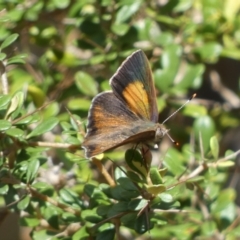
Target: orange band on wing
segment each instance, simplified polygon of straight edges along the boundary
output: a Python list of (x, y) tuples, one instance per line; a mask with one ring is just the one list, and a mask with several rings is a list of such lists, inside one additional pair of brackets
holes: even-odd
[(144, 89), (144, 86), (141, 81), (136, 80), (136, 81), (133, 82), (127, 85), (122, 94), (126, 100), (128, 106), (133, 112), (138, 114), (140, 116), (145, 118), (146, 119), (150, 119), (149, 112), (150, 114), (150, 105), (147, 92), (146, 93), (146, 89)]

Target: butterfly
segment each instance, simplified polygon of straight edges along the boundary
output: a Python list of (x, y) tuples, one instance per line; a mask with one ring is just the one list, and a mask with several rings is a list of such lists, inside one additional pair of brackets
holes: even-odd
[(88, 115), (87, 132), (84, 140), (82, 146), (84, 148), (86, 157), (89, 158), (107, 151), (129, 143), (137, 144), (141, 143), (146, 144), (159, 144), (164, 135), (169, 131), (162, 125), (158, 123), (158, 114), (156, 96), (156, 94), (151, 69), (147, 58), (142, 50), (137, 50), (126, 59), (109, 81), (112, 91), (106, 91), (99, 94), (93, 99)]

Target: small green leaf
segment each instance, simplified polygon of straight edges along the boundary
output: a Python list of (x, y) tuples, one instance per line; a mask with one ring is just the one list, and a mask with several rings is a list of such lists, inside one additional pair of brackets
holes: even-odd
[(117, 11), (116, 16), (116, 23), (122, 23), (129, 19), (135, 12), (137, 12), (141, 5), (141, 1), (137, 0), (139, 1), (135, 1), (131, 4), (125, 4)]
[(41, 116), (37, 113), (34, 114), (27, 117), (23, 118), (15, 123), (17, 125), (25, 124), (36, 123), (40, 121), (41, 120)]
[(7, 184), (0, 183), (0, 195), (4, 195), (8, 193), (9, 187)]
[(18, 128), (11, 128), (7, 130), (6, 133), (8, 135), (13, 137), (20, 138), (24, 135), (24, 131)]
[(47, 189), (52, 189), (52, 185), (48, 184), (50, 183), (41, 182), (37, 182), (33, 184), (32, 183), (32, 187), (36, 188), (38, 191), (49, 190)]
[(166, 168), (162, 168), (158, 169), (158, 171), (162, 178), (163, 178), (168, 171), (168, 169)]
[(136, 211), (138, 211), (144, 208), (148, 205), (148, 200), (144, 199), (135, 199), (131, 200), (128, 204), (128, 206), (129, 210)]
[[(101, 226), (99, 230), (100, 230), (102, 231), (98, 232), (97, 236), (97, 240), (110, 240), (115, 239), (116, 230), (115, 229), (113, 226), (113, 224), (105, 224)], [(102, 229), (105, 225), (106, 227), (104, 228), (108, 228), (103, 230)]]
[(167, 46), (161, 57), (161, 64), (163, 69), (157, 69), (154, 73), (154, 77), (156, 86), (162, 91), (164, 92), (168, 90), (172, 85), (179, 68), (180, 62), (180, 58), (182, 50), (182, 48), (175, 44), (174, 44)]
[(30, 202), (31, 198), (30, 199), (29, 195), (26, 195), (19, 203), (18, 201), (17, 207), (19, 210), (23, 210), (27, 208)]
[(186, 181), (192, 183), (198, 182), (200, 182), (204, 181), (204, 177), (202, 176), (198, 176), (191, 178)]
[(212, 136), (214, 137), (211, 137), (210, 142), (210, 148), (213, 156), (216, 161), (219, 155), (219, 144), (216, 136)]
[(105, 61), (105, 55), (102, 54), (98, 55), (92, 56), (90, 60), (89, 61), (90, 64), (92, 65), (96, 65), (101, 63)]
[(23, 64), (25, 63), (25, 58), (28, 56), (25, 54), (21, 54), (23, 55), (18, 55), (11, 58), (7, 59), (7, 65), (16, 64), (20, 63)]
[(174, 176), (179, 176), (186, 171), (185, 167), (181, 164), (181, 157), (182, 157), (180, 153), (175, 149), (171, 148), (172, 149), (169, 149), (164, 159), (164, 165), (170, 172), (174, 174)]
[(119, 178), (118, 180), (116, 180), (123, 189), (130, 191), (138, 191), (138, 189), (134, 183), (133, 185), (133, 182), (127, 177), (123, 177)]
[(57, 1), (59, 0), (55, 0), (53, 1), (55, 6), (60, 9), (64, 9), (68, 7), (70, 3), (70, 0), (65, 0)]
[(43, 112), (44, 119), (47, 119), (51, 117), (55, 116), (59, 113), (60, 109), (60, 106), (58, 102), (53, 102), (49, 104), (48, 104), (47, 108), (44, 108), (42, 112)]
[(130, 199), (135, 198), (139, 196), (139, 191), (135, 190), (127, 190), (121, 186), (119, 185), (116, 186), (110, 189), (110, 193), (112, 197), (113, 198), (117, 200), (128, 201)]
[[(56, 238), (54, 239), (55, 233), (53, 232), (47, 231), (47, 229), (42, 229), (44, 230), (34, 231), (32, 235), (32, 239), (37, 240), (48, 239), (56, 240)], [(40, 220), (39, 221), (40, 223)]]
[(76, 197), (78, 196), (71, 191), (67, 189), (64, 188), (60, 190), (59, 194), (63, 201), (68, 203), (72, 203), (76, 202)]
[(46, 207), (44, 210), (44, 212), (43, 217), (46, 218), (46, 219), (50, 225), (54, 228), (58, 229), (59, 226), (57, 225), (59, 224), (58, 211), (56, 207), (52, 206), (50, 207)]
[(131, 181), (137, 183), (142, 183), (140, 182), (144, 183), (146, 181), (143, 181), (137, 173), (132, 171), (128, 171), (127, 174), (127, 175)]
[(160, 199), (164, 202), (167, 203), (173, 202), (173, 200), (174, 200), (172, 195), (168, 193), (164, 192), (164, 193), (159, 194)]
[(19, 219), (21, 226), (31, 227), (34, 228), (32, 227), (36, 227), (40, 224), (40, 220), (35, 218), (31, 218), (33, 217), (32, 216), (28, 217), (20, 218), (20, 221)]
[(97, 87), (96, 81), (87, 73), (82, 71), (78, 71), (75, 75), (75, 82), (78, 89), (83, 93), (88, 96), (94, 97), (98, 92)]
[(0, 109), (2, 109), (6, 108), (7, 104), (11, 101), (11, 97), (8, 95), (0, 95)]
[(146, 189), (148, 192), (156, 196), (161, 193), (166, 191), (166, 187), (162, 184), (158, 184), (158, 185), (147, 186)]
[(142, 234), (149, 230), (153, 228), (154, 225), (153, 224), (150, 220), (149, 222), (149, 218), (147, 217), (145, 212), (142, 213), (142, 214), (138, 216), (134, 223), (134, 228), (137, 233)]
[(41, 107), (45, 101), (46, 97), (45, 93), (44, 93), (43, 89), (40, 88), (36, 86), (32, 85), (28, 85), (28, 94), (31, 96), (36, 107)]
[(62, 215), (62, 220), (67, 223), (73, 222), (77, 222), (79, 220), (78, 216), (77, 216), (72, 213), (64, 212)]
[(184, 12), (188, 10), (192, 7), (193, 3), (191, 0), (180, 0), (182, 1), (177, 1), (176, 4), (173, 9), (173, 12)]
[(101, 216), (106, 216), (106, 214), (109, 210), (111, 207), (111, 205), (107, 204), (109, 205), (102, 205), (97, 208), (97, 213)]
[(102, 220), (102, 217), (97, 214), (96, 209), (95, 207), (94, 209), (89, 210), (91, 209), (83, 210), (81, 213), (81, 218), (87, 221), (94, 223), (96, 223)]
[(6, 57), (7, 55), (4, 53), (0, 53), (0, 61), (3, 61)]
[(72, 239), (73, 240), (77, 240), (81, 239), (86, 240), (90, 238), (88, 231), (87, 226), (82, 226), (78, 231), (73, 234)]
[(0, 47), (1, 50), (5, 48), (11, 44), (17, 39), (19, 35), (17, 34), (13, 34), (9, 36), (3, 41), (3, 42)]
[(234, 201), (236, 198), (236, 191), (233, 189), (228, 188), (228, 189), (223, 190), (219, 193), (217, 198), (211, 205), (211, 213), (223, 219), (229, 220), (231, 222), (234, 220), (237, 214), (236, 207), (236, 205), (234, 205)]
[(72, 125), (70, 123), (63, 121), (61, 121), (60, 124), (64, 131), (67, 131), (65, 132), (72, 130)]
[(180, 63), (180, 59), (179, 58), (181, 54), (182, 50), (182, 48), (178, 45), (174, 44), (172, 45), (167, 47), (163, 53), (161, 57), (161, 63), (163, 68), (172, 69), (173, 71), (177, 71)]
[(234, 21), (238, 15), (240, 8), (240, 2), (238, 1), (231, 0), (229, 1), (224, 2), (223, 12), (222, 13), (225, 18), (230, 22)]
[(68, 136), (65, 140), (65, 142), (70, 144), (73, 145), (80, 145), (80, 142), (78, 138), (77, 140), (77, 138), (72, 136)]
[[(226, 157), (230, 156), (235, 153), (233, 152), (235, 151), (229, 150), (227, 150), (224, 155)], [(235, 157), (230, 158), (233, 159), (235, 159)]]
[(124, 36), (127, 32), (129, 30), (130, 26), (127, 24), (121, 23), (123, 24), (117, 23), (116, 23), (112, 25), (111, 28), (111, 29), (116, 35), (120, 36)]
[(30, 116), (24, 118), (15, 123), (16, 125), (27, 124), (31, 122), (33, 118), (34, 117), (30, 115)]
[[(193, 128), (195, 133), (196, 139), (198, 142), (203, 144), (203, 148), (204, 152), (208, 151), (210, 143), (210, 138), (214, 135), (215, 131), (215, 124), (211, 117), (207, 116), (203, 116), (198, 118), (194, 121)], [(200, 142), (200, 138), (202, 139)]]
[(119, 182), (119, 180), (123, 179), (127, 179), (126, 176), (126, 172), (125, 174), (126, 169), (124, 168), (116, 168), (114, 172), (115, 181)]
[(68, 103), (68, 105), (67, 105), (70, 110), (88, 110), (90, 107), (91, 103), (92, 102), (86, 99), (80, 98), (73, 98), (75, 99), (71, 99)]
[(149, 30), (151, 35), (151, 37), (150, 35), (152, 41), (162, 46), (167, 47), (169, 45), (173, 44), (174, 40), (173, 34), (169, 32), (161, 32), (161, 30), (158, 30), (159, 26), (154, 26), (155, 24), (153, 25), (154, 27), (157, 31), (157, 33), (155, 33), (150, 30)]
[(240, 52), (239, 48), (233, 48), (229, 49), (227, 48), (223, 48), (222, 53), (221, 51), (221, 56), (224, 57), (230, 58), (238, 60), (240, 59)]
[(222, 47), (219, 43), (215, 42), (210, 42), (200, 47), (195, 48), (194, 51), (195, 53), (199, 54), (202, 60), (208, 62), (215, 62), (221, 53), (222, 49)]
[(131, 212), (125, 215), (121, 218), (121, 223), (123, 223), (123, 225), (133, 229), (134, 227), (135, 222), (138, 216), (138, 213), (136, 212)]
[(186, 105), (183, 110), (184, 111), (182, 111), (185, 116), (189, 116), (191, 117), (198, 118), (198, 117), (207, 115), (207, 110), (205, 106), (195, 105), (197, 104), (193, 104), (189, 103), (191, 104)]
[(22, 109), (21, 110), (24, 100), (24, 93), (21, 91), (19, 91), (15, 93), (11, 100), (11, 104), (9, 105), (6, 115), (5, 119), (6, 118), (7, 118), (14, 112), (15, 117), (19, 113)]
[(84, 187), (84, 193), (90, 198), (92, 198), (92, 195), (94, 191), (95, 188), (96, 190), (96, 186), (92, 184), (85, 184)]
[(104, 80), (106, 81), (102, 81), (100, 85), (101, 90), (106, 91), (112, 90), (111, 89), (111, 88), (109, 84), (109, 80)]
[(217, 226), (216, 222), (215, 222), (211, 220), (206, 220), (208, 221), (204, 221), (201, 225), (201, 230), (203, 235), (206, 236), (213, 236), (214, 234), (217, 230)]
[(143, 160), (141, 155), (137, 150), (133, 149), (128, 149), (125, 153), (125, 159), (129, 167), (134, 171), (135, 171), (143, 177), (143, 179), (145, 179), (147, 175), (147, 168), (144, 163), (143, 165)]
[(220, 162), (218, 163), (218, 167), (220, 167), (225, 168), (234, 166), (236, 164), (232, 161), (223, 161), (225, 162)]
[(28, 165), (26, 177), (27, 177), (27, 181), (28, 183), (32, 182), (35, 178), (37, 174), (38, 170), (40, 166), (40, 163), (38, 159), (31, 159)]
[(152, 167), (150, 170), (150, 177), (153, 184), (154, 185), (162, 184), (163, 182), (163, 180), (159, 172), (159, 169), (155, 168), (157, 167)]
[(177, 87), (182, 89), (193, 88), (197, 88), (201, 86), (202, 80), (202, 75), (204, 71), (205, 68), (203, 64), (198, 64), (192, 65), (188, 64), (184, 75), (182, 79), (178, 84)]
[(50, 131), (57, 125), (59, 121), (58, 118), (54, 117), (50, 118), (46, 120), (45, 120), (36, 127), (27, 137), (28, 138), (44, 134), (46, 132)]
[(108, 211), (107, 216), (110, 217), (117, 215), (117, 214), (129, 211), (128, 206), (128, 202), (127, 202), (122, 201), (117, 203), (113, 205), (112, 205), (111, 209)]
[(6, 120), (0, 120), (0, 131), (4, 131), (8, 129), (12, 126), (10, 122)]
[(55, 27), (51, 26), (44, 28), (41, 33), (41, 37), (45, 39), (50, 39), (57, 35), (57, 31)]

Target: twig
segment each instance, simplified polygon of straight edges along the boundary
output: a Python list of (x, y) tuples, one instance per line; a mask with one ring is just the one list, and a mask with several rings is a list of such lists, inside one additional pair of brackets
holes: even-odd
[(154, 212), (169, 213), (197, 213), (197, 211), (184, 210), (174, 209), (165, 210), (161, 209), (154, 209)]
[(38, 192), (34, 189), (29, 186), (28, 189), (32, 196), (33, 197), (37, 197), (39, 199), (43, 200), (43, 201), (51, 203), (51, 204), (64, 210), (65, 211), (66, 211), (78, 216), (79, 214), (80, 216), (81, 211), (79, 210), (73, 209), (66, 205), (58, 202), (51, 198)]
[(112, 185), (112, 187), (116, 185), (114, 181), (110, 175), (106, 170), (101, 161), (94, 157), (92, 159), (93, 162), (97, 167), (100, 171), (100, 172), (105, 178), (108, 182), (111, 187)]
[(48, 142), (43, 142), (39, 141), (37, 142), (29, 142), (29, 145), (32, 146), (46, 147), (57, 148), (69, 149), (76, 148), (76, 147), (79, 148), (79, 145), (75, 145), (64, 143)]
[(54, 101), (51, 101), (47, 103), (35, 110), (21, 117), (16, 119), (13, 121), (12, 120), (12, 124), (14, 124), (29, 116), (34, 114), (34, 113), (38, 112), (53, 102)]
[(200, 165), (192, 172), (187, 176), (183, 176), (178, 182), (167, 187), (167, 189), (169, 189), (173, 187), (182, 183), (184, 183), (189, 180), (199, 175), (201, 172), (210, 167), (217, 167), (218, 165), (218, 164), (233, 158), (239, 154), (240, 152), (240, 148), (238, 151), (234, 152), (234, 153), (227, 156), (218, 160), (218, 161), (211, 163), (207, 163), (205, 162)]
[(0, 75), (2, 88), (2, 92), (4, 95), (8, 94), (9, 90), (8, 92), (8, 81), (6, 71), (5, 62), (0, 61)]

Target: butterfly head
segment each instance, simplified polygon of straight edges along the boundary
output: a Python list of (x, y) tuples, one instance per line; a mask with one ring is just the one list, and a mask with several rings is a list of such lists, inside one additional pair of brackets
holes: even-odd
[(157, 124), (157, 129), (156, 127), (154, 142), (155, 144), (159, 144), (161, 140), (164, 136), (165, 135), (168, 133), (169, 129), (166, 129), (163, 125)]

